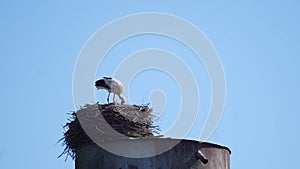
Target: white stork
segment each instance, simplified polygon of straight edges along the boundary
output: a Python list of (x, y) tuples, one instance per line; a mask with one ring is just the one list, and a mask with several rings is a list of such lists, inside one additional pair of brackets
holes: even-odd
[(107, 98), (107, 102), (109, 103), (109, 99), (111, 91), (114, 95), (113, 96), (113, 102), (115, 99), (115, 95), (119, 95), (118, 96), (121, 100), (121, 104), (124, 104), (126, 100), (124, 96), (123, 95), (123, 84), (118, 80), (114, 78), (110, 77), (103, 77), (103, 79), (97, 80), (95, 83), (95, 85), (98, 90), (100, 89), (104, 89), (108, 91), (109, 93)]

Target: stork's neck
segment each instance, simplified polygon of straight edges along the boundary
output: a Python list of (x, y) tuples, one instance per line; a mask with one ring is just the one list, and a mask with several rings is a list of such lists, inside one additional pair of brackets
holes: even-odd
[(120, 93), (119, 97), (121, 100), (121, 104), (124, 104), (126, 102), (126, 98), (121, 94)]

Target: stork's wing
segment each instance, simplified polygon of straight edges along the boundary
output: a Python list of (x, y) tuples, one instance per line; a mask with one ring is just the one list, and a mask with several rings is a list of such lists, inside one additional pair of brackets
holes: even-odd
[(98, 88), (102, 88), (110, 90), (111, 88), (111, 84), (110, 83), (108, 84), (106, 83), (108, 82), (103, 79), (99, 79), (101, 80), (98, 80), (95, 82), (95, 86)]

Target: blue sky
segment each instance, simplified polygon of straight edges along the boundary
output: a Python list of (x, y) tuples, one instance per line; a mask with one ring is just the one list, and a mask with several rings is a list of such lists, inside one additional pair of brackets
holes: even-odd
[[(86, 2), (74, 1), (22, 1), (0, 1), (0, 15), (1, 21), (0, 34), (1, 60), (0, 64), (1, 88), (1, 107), (0, 130), (1, 134), (0, 149), (0, 166), (7, 169), (20, 168), (34, 169), (39, 168), (74, 168), (73, 160), (56, 159), (63, 149), (56, 141), (62, 137), (62, 126), (67, 120), (69, 111), (74, 110), (72, 99), (72, 78), (77, 58), (81, 49), (90, 36), (100, 28), (111, 21), (123, 16), (140, 12), (162, 12), (178, 16), (187, 20), (197, 26), (211, 41), (217, 50), (226, 75), (227, 89), (226, 105), (221, 122), (214, 134), (208, 141), (228, 146), (232, 150), (231, 161), (231, 169), (274, 168), (295, 168), (297, 164), (300, 138), (298, 133), (299, 125), (299, 106), (300, 84), (299, 70), (300, 62), (299, 55), (300, 21), (299, 2), (294, 0), (282, 1), (257, 0), (247, 1), (180, 1), (176, 0), (156, 1), (109, 1), (105, 2), (93, 1)], [(192, 53), (178, 43), (163, 37), (147, 36), (132, 38), (117, 46), (108, 54), (103, 63), (110, 67), (100, 66), (96, 76), (112, 74), (115, 66), (122, 60), (122, 54), (127, 55), (139, 49), (154, 47), (166, 49), (180, 55), (193, 71), (197, 72), (197, 80), (201, 87), (201, 112), (207, 112), (210, 96), (209, 80), (201, 63), (183, 57)], [(155, 88), (163, 88), (168, 98), (177, 98), (178, 94), (176, 86), (173, 80), (165, 74), (156, 71), (140, 73), (134, 80), (130, 89), (133, 103), (147, 102), (148, 92)], [(156, 122), (163, 127), (167, 127), (179, 100), (175, 99), (169, 99), (165, 114)], [(188, 137), (197, 139), (206, 113), (200, 115), (194, 127)], [(106, 92), (100, 92), (96, 94), (98, 100), (105, 100)], [(150, 81), (157, 78), (164, 79), (160, 86)], [(143, 85), (139, 82), (149, 79), (148, 85)]]

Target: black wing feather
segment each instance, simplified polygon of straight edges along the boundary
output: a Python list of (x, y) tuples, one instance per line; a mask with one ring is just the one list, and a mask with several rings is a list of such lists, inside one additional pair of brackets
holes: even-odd
[(95, 86), (98, 87), (102, 87), (107, 89), (111, 89), (111, 87), (105, 83), (104, 79), (99, 79), (101, 80), (97, 80), (95, 83)]

